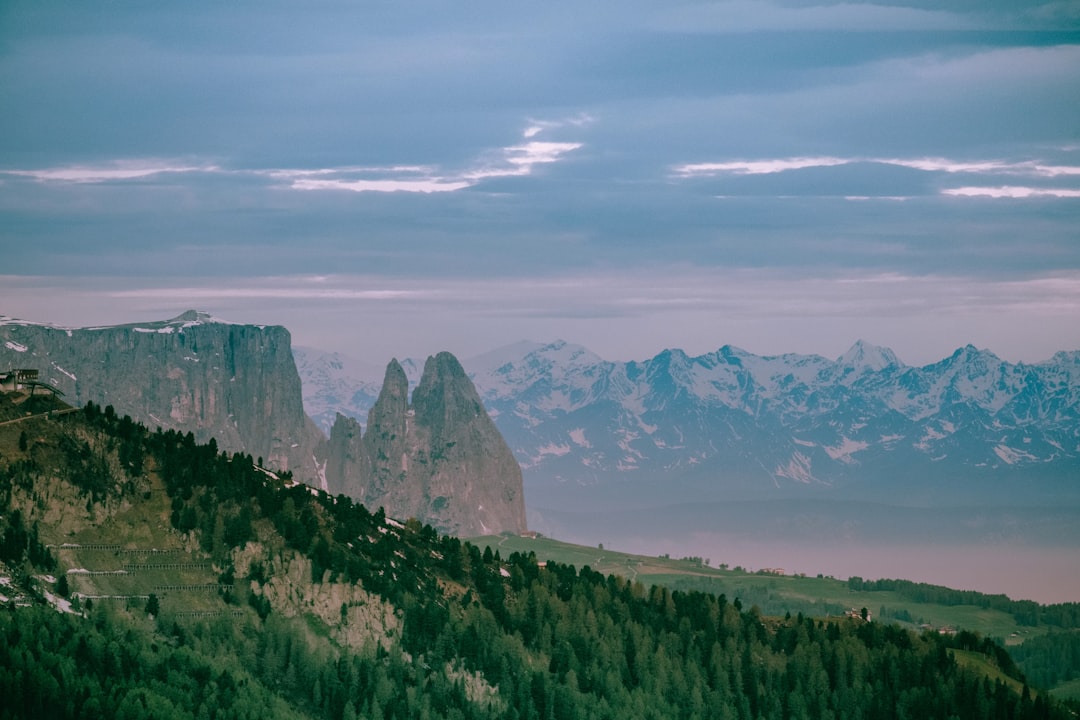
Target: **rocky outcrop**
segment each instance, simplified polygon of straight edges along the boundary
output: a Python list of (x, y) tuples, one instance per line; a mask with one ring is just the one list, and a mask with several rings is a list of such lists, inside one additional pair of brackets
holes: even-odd
[(457, 359), (445, 352), (429, 358), (409, 404), (407, 376), (396, 359), (389, 364), (380, 396), (369, 413), (367, 427), (361, 437), (357, 421), (339, 415), (331, 432), (327, 462), (327, 480), (330, 491), (346, 493), (372, 508), (383, 507), (390, 516), (414, 517), (452, 535), (474, 536), (526, 530), (521, 469), (484, 408), (476, 391)]
[(65, 401), (77, 407), (91, 401), (112, 407), (149, 427), (191, 431), (200, 443), (214, 438), (220, 448), (262, 457), (267, 465), (296, 472), (298, 478), (318, 483), (313, 451), (325, 438), (304, 413), (300, 381), (292, 355), (290, 334), (284, 327), (230, 324), (194, 310), (167, 321), (105, 327), (70, 329), (0, 318), (0, 371), (10, 368), (30, 368), (39, 370), (39, 380), (62, 392)]
[(273, 610), (286, 617), (313, 615), (323, 621), (331, 637), (338, 645), (360, 650), (378, 645), (388, 651), (393, 645), (393, 639), (400, 632), (401, 620), (393, 605), (379, 596), (366, 591), (361, 583), (335, 582), (328, 570), (318, 582), (312, 582), (312, 560), (292, 550), (273, 552), (256, 542), (248, 542), (244, 548), (235, 548), (231, 553), (236, 575), (248, 577), (252, 563), (260, 563), (265, 569), (266, 581), (249, 580), (249, 589), (252, 595), (265, 597)]

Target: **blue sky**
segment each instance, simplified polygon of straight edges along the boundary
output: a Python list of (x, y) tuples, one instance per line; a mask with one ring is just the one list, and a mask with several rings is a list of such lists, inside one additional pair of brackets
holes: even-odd
[(1037, 361), (1080, 345), (1080, 2), (727, 2), (513, 3), (491, 2), (27, 2), (8, 0), (0, 10), (0, 314), (74, 326), (162, 319), (195, 307), (233, 321), (286, 325), (297, 343), (344, 352), (374, 362), (448, 349), (466, 357), (522, 338), (579, 342), (610, 359), (643, 359), (668, 346), (705, 353), (728, 343), (762, 354), (792, 351), (838, 356), (858, 338), (891, 347), (909, 364), (929, 363), (970, 342), (1010, 360)]

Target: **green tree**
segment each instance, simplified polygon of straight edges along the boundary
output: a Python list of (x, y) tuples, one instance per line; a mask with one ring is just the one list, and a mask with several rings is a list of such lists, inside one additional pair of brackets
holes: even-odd
[(145, 608), (145, 612), (149, 615), (156, 617), (160, 614), (160, 606), (158, 597), (154, 593), (150, 593), (147, 600)]

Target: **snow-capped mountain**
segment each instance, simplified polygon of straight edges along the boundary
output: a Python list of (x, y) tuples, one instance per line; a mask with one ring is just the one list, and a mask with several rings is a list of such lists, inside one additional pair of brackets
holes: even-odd
[[(375, 403), (381, 388), (384, 368), (364, 363), (342, 354), (298, 346), (293, 348), (294, 358), (303, 383), (305, 411), (325, 434), (329, 434), (338, 413), (358, 420), (363, 427), (366, 423), (368, 411)], [(407, 359), (401, 363), (410, 381), (410, 388), (415, 386), (422, 372), (423, 364)]]
[[(729, 346), (694, 358), (679, 350), (666, 350), (643, 362), (609, 362), (580, 346), (560, 341), (548, 344), (521, 342), (463, 362), (494, 420), (524, 469), (527, 490), (534, 499), (559, 498), (558, 505), (611, 485), (634, 496), (674, 502), (797, 493), (822, 489), (871, 498), (894, 493), (939, 497), (955, 494), (1015, 492), (1080, 492), (1080, 352), (1063, 352), (1040, 364), (1011, 364), (969, 345), (937, 363), (921, 367), (905, 366), (892, 351), (860, 341), (834, 361), (817, 355), (760, 356)], [(298, 362), (312, 417), (339, 411), (364, 421), (378, 385), (311, 355)]]

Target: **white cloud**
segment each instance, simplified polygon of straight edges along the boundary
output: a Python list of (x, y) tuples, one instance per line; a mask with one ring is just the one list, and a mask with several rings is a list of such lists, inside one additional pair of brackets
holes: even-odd
[(941, 194), (958, 197), (981, 197), (1019, 199), (1032, 198), (1080, 198), (1080, 189), (1043, 188), (1016, 186), (981, 187), (972, 186), (943, 189)]
[(531, 174), (535, 165), (558, 162), (566, 154), (582, 147), (581, 143), (531, 141), (523, 144), (502, 148), (499, 160), (491, 165), (466, 172), (463, 177), (470, 180), (501, 177), (522, 176)]
[(1009, 162), (1001, 161), (966, 162), (940, 158), (899, 159), (898, 158), (872, 160), (875, 162), (900, 166), (931, 172), (963, 173), (1002, 174), (1053, 177), (1064, 175), (1080, 175), (1080, 167), (1070, 166), (1047, 165), (1034, 161)]
[(290, 188), (297, 190), (338, 190), (356, 192), (397, 192), (430, 193), (451, 192), (470, 187), (473, 183), (465, 181), (449, 181), (441, 179), (395, 180), (334, 180), (299, 179), (292, 182)]
[(4, 170), (0, 169), (0, 173), (28, 177), (45, 182), (95, 183), (144, 178), (165, 173), (208, 173), (221, 171), (217, 165), (198, 165), (178, 164), (174, 161), (149, 159), (137, 159), (117, 161), (102, 165), (72, 165), (30, 170), (18, 169)]
[(672, 171), (679, 177), (708, 177), (723, 174), (748, 175), (771, 174), (815, 167), (825, 167), (843, 165), (856, 161), (851, 159), (832, 157), (793, 157), (757, 160), (740, 160), (724, 162), (691, 163), (675, 166)]
[(430, 166), (373, 166), (369, 167), (359, 166), (349, 166), (326, 168), (307, 169), (299, 168), (284, 168), (250, 171), (254, 174), (281, 179), (288, 179), (307, 178), (315, 176), (340, 175), (344, 174), (391, 175), (412, 174), (429, 176), (434, 174), (434, 169)]
[(528, 139), (533, 138), (542, 132), (567, 127), (583, 127), (595, 122), (595, 117), (587, 113), (581, 113), (581, 114), (560, 120), (542, 120), (530, 119), (529, 124), (523, 132), (523, 138)]
[(317, 168), (281, 168), (238, 170), (225, 169), (215, 164), (183, 164), (173, 161), (150, 159), (121, 160), (97, 166), (73, 165), (39, 169), (0, 169), (0, 174), (27, 177), (40, 181), (75, 183), (101, 183), (119, 180), (135, 180), (166, 173), (212, 173), (237, 176), (245, 175), (269, 178), (284, 182), (289, 189), (304, 191), (403, 192), (427, 194), (453, 192), (474, 186), (484, 179), (531, 175), (536, 166), (560, 162), (567, 154), (583, 147), (581, 142), (553, 142), (533, 139), (542, 132), (567, 126), (581, 127), (594, 121), (592, 117), (585, 114), (557, 121), (531, 121), (522, 133), (526, 142), (501, 148), (477, 159), (466, 168), (457, 170), (428, 165), (348, 166)]
[(719, 162), (688, 163), (672, 166), (672, 174), (681, 178), (714, 177), (720, 175), (748, 175), (773, 174), (818, 167), (833, 167), (859, 163), (868, 163), (903, 167), (930, 173), (1002, 175), (1037, 177), (1052, 177), (1080, 175), (1080, 166), (1046, 164), (1035, 160), (1013, 161), (990, 160), (978, 161), (965, 161), (939, 157), (895, 158), (810, 156), (804, 157), (769, 158), (752, 160), (735, 160)]
[(844, 196), (844, 200), (856, 202), (867, 201), (889, 201), (902, 202), (914, 199), (914, 196), (875, 196), (853, 195)]

